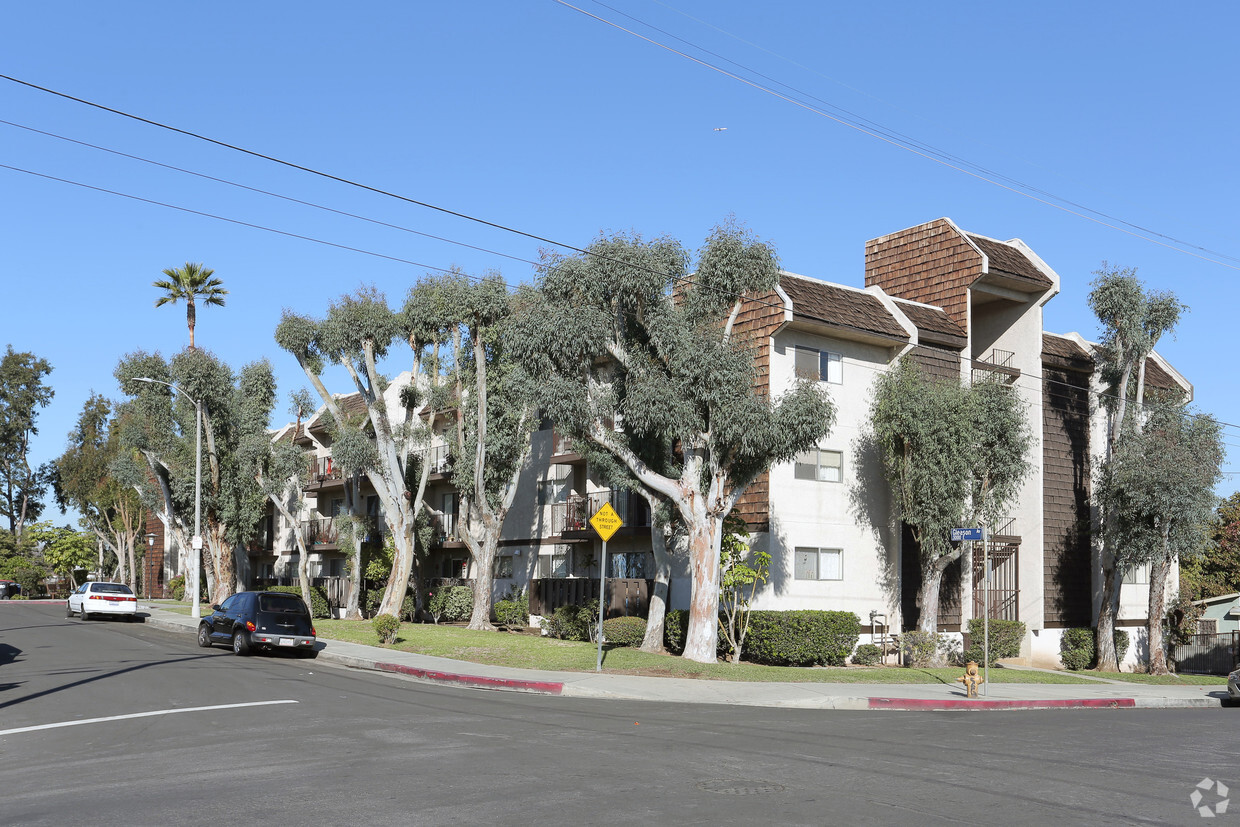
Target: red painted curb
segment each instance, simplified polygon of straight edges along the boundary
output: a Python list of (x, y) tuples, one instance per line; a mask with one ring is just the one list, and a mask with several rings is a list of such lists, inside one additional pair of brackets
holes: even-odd
[(563, 683), (538, 681), (492, 678), (451, 673), (412, 667), (389, 663), (376, 663), (375, 668), (381, 671), (398, 673), (428, 680), (492, 689), (506, 689), (557, 695), (562, 694)]
[(936, 710), (1036, 709), (1079, 708), (1135, 708), (1135, 700), (1131, 698), (1099, 699), (1066, 699), (1025, 701), (1019, 700), (950, 700), (879, 698), (872, 697), (868, 699), (870, 709), (881, 709), (917, 711)]

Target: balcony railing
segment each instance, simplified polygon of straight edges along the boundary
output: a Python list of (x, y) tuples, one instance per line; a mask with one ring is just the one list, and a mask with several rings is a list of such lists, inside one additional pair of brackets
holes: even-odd
[(343, 477), (339, 465), (334, 464), (331, 457), (311, 457), (306, 480), (308, 487), (317, 487), (335, 481), (340, 481)]
[(451, 473), (453, 464), (451, 455), (447, 445), (442, 445), (425, 449), (421, 452), (426, 461), (430, 463), (430, 474), (447, 474)]
[(307, 547), (326, 545), (336, 545), (338, 541), (338, 532), (334, 518), (322, 518), (304, 521), (301, 524), (303, 539)]
[(571, 497), (565, 502), (552, 504), (552, 535), (590, 530), (589, 519), (605, 504), (610, 503), (621, 518), (622, 529), (649, 528), (651, 524), (649, 507), (644, 498), (625, 489), (613, 489), (607, 492), (600, 492), (587, 497)]
[(435, 514), (431, 516), (430, 523), (434, 533), (434, 542), (440, 544), (447, 542), (457, 542), (461, 539), (457, 533), (457, 514)]

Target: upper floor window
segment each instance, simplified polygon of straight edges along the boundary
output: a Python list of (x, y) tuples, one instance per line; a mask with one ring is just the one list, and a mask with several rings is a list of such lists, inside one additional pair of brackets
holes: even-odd
[(795, 371), (798, 377), (807, 378), (837, 384), (842, 384), (842, 358), (840, 354), (811, 348), (795, 347)]
[(1122, 579), (1122, 583), (1126, 585), (1148, 585), (1150, 581), (1150, 564), (1149, 562), (1137, 565), (1125, 572)]
[(842, 482), (842, 452), (815, 448), (800, 453), (796, 456), (794, 475), (796, 479), (801, 479), (834, 482)]

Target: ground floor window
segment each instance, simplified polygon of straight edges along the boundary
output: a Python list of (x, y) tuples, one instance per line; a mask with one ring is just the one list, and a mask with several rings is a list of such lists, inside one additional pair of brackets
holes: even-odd
[(539, 575), (540, 579), (557, 578), (567, 578), (570, 573), (570, 550), (558, 546), (553, 552), (539, 555)]
[(613, 578), (630, 579), (646, 579), (650, 577), (648, 573), (650, 567), (647, 552), (621, 552), (619, 553), (610, 553), (608, 563), (608, 576)]
[(494, 572), (493, 576), (496, 578), (506, 578), (511, 579), (514, 575), (514, 559), (512, 555), (503, 555), (496, 558), (494, 566)]
[(842, 549), (806, 547), (795, 547), (794, 575), (796, 580), (842, 580)]

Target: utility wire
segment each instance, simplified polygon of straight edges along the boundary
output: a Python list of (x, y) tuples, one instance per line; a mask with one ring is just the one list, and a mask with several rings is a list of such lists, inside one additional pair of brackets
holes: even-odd
[[(1006, 184), (989, 174), (985, 174), (973, 164), (940, 156), (937, 150), (925, 149), (880, 130), (832, 113), (641, 34), (563, 0), (553, 0), (557, 3), (595, 20), (762, 92), (916, 155), (1018, 195), (1061, 211), (1140, 239), (1170, 249), (1234, 270), (1240, 270), (1240, 264), (1231, 264), (1218, 259), (1227, 258), (1240, 263), (1240, 258), (1220, 253), (1159, 233), (1155, 233), (1097, 211), (1079, 206), (1065, 199), (1047, 193), (1040, 197), (1040, 191), (1017, 182)], [(1169, 240), (1163, 241), (1150, 235), (1155, 235)], [(1124, 225), (1136, 228), (1127, 230)]]
[(385, 227), (523, 263), (540, 266), (539, 262), (406, 227), (266, 190), (142, 157), (6, 120), (0, 118), (0, 123), (41, 135), (170, 170), (274, 198)]

